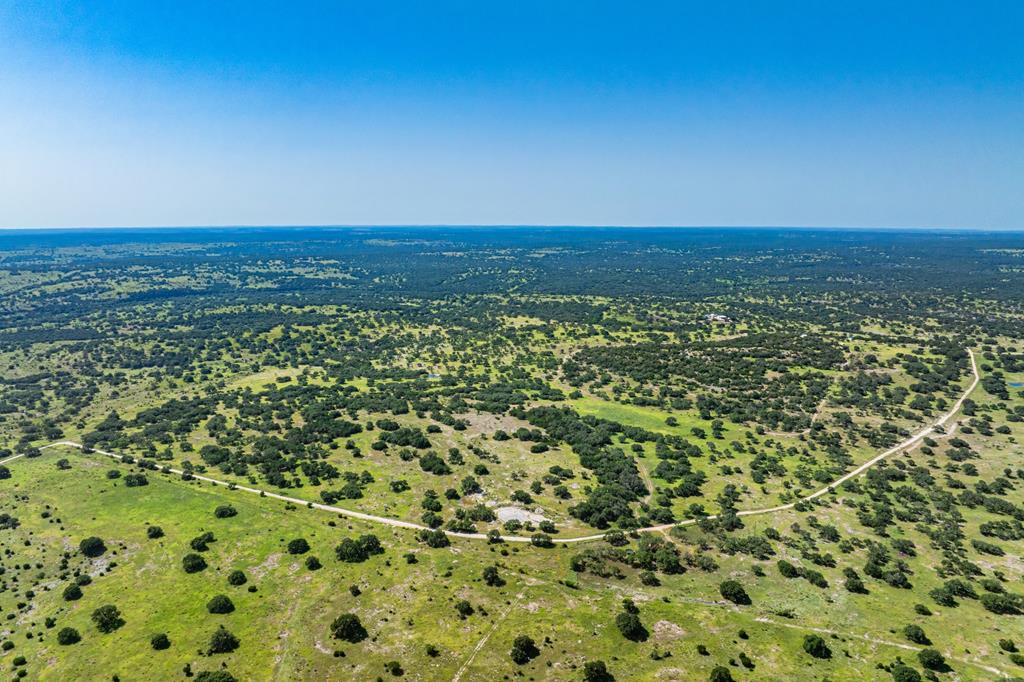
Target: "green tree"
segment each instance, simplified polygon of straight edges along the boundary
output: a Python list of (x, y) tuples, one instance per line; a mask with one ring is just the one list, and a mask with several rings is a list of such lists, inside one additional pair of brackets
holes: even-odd
[(712, 671), (709, 678), (710, 682), (733, 682), (734, 678), (733, 678), (729, 669), (723, 666), (716, 666)]
[(105, 605), (98, 608), (92, 613), (91, 618), (99, 631), (103, 633), (109, 633), (114, 631), (123, 626), (125, 622), (118, 608), (113, 605)]
[(536, 646), (532, 638), (526, 635), (519, 635), (514, 639), (510, 654), (513, 662), (522, 665), (528, 662), (540, 654), (539, 650)]
[(79, 548), (83, 555), (92, 558), (98, 557), (105, 553), (107, 549), (102, 539), (94, 536), (83, 539), (80, 541)]
[(239, 647), (240, 643), (237, 637), (226, 629), (221, 625), (211, 636), (208, 649), (209, 654), (229, 653), (235, 650)]
[(57, 634), (57, 640), (59, 644), (65, 646), (74, 644), (80, 641), (81, 639), (80, 633), (74, 628), (70, 627), (63, 627)]
[(182, 560), (182, 565), (185, 572), (190, 574), (204, 570), (207, 566), (207, 562), (199, 554), (191, 553), (184, 556)]
[(909, 624), (904, 627), (903, 632), (906, 638), (911, 641), (918, 644), (925, 645), (931, 644), (931, 642), (921, 627), (915, 624)]
[(804, 651), (815, 658), (826, 659), (831, 657), (831, 651), (824, 640), (819, 635), (813, 634), (804, 636), (803, 647)]
[(208, 612), (212, 614), (227, 614), (234, 611), (235, 607), (231, 599), (227, 595), (219, 594), (211, 598), (207, 605)]
[(945, 670), (947, 666), (943, 654), (932, 648), (926, 648), (917, 653), (919, 661), (924, 668), (935, 671), (941, 671)]
[(287, 550), (289, 554), (296, 555), (304, 554), (310, 550), (310, 547), (307, 541), (303, 538), (297, 538), (290, 541), (287, 546)]
[(357, 615), (350, 613), (346, 613), (341, 615), (332, 622), (331, 631), (334, 637), (352, 643), (357, 643), (365, 639), (368, 634)]
[(734, 580), (726, 580), (721, 583), (719, 587), (722, 597), (734, 603), (741, 605), (747, 605), (751, 604), (750, 598), (740, 583)]
[(614, 677), (608, 670), (604, 661), (598, 660), (593, 661), (588, 661), (584, 664), (583, 671), (583, 682), (614, 682)]
[(615, 623), (621, 634), (627, 639), (634, 641), (643, 641), (647, 639), (648, 633), (646, 629), (641, 622), (637, 614), (629, 611), (623, 611), (616, 616)]
[(897, 664), (892, 667), (891, 672), (894, 682), (921, 682), (921, 676), (915, 669), (902, 664)]

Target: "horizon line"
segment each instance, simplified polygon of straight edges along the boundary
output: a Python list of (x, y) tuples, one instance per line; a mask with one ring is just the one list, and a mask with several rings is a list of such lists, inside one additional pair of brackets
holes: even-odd
[(0, 233), (8, 233), (42, 231), (62, 231), (173, 230), (209, 230), (310, 229), (400, 229), (404, 228), (435, 229), (451, 228), (460, 229), (626, 229), (649, 230), (805, 230), (950, 232), (996, 232), (1015, 233), (1024, 232), (1024, 227), (915, 226), (812, 225), (711, 225), (689, 224), (561, 224), (531, 223), (527, 224), (507, 223), (378, 223), (298, 224), (283, 223), (275, 224), (108, 225), (88, 226), (0, 226)]

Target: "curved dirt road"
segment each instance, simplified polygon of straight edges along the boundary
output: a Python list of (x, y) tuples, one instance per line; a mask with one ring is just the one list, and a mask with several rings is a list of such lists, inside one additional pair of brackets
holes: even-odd
[[(798, 503), (815, 499), (831, 491), (844, 482), (861, 474), (879, 462), (907, 448), (915, 445), (935, 432), (936, 427), (944, 427), (960, 410), (964, 402), (981, 380), (972, 350), (967, 349), (973, 375), (971, 383), (950, 410), (929, 426), (919, 431), (893, 447), (881, 453), (829, 484), (793, 502), (772, 507), (737, 512), (737, 516), (750, 516), (774, 513), (794, 508)], [(379, 516), (301, 499), (227, 482), (201, 475), (191, 474), (194, 479), (237, 490), (337, 514), (365, 521), (414, 530), (433, 530), (423, 525), (392, 518)], [(579, 543), (604, 539), (606, 532), (596, 534), (566, 538), (555, 537), (551, 539), (557, 543)], [(658, 532), (677, 527), (696, 524), (695, 518), (683, 521), (638, 529), (638, 532)], [(488, 540), (488, 535), (481, 533), (463, 533), (452, 531), (444, 531), (449, 537), (479, 540)], [(51, 443), (40, 448), (42, 450), (63, 446), (85, 450), (80, 443), (64, 440)], [(509, 542), (530, 543), (531, 537), (503, 535), (502, 540)], [(124, 457), (108, 451), (93, 448), (92, 452), (120, 460)], [(25, 456), (24, 453), (1, 460), (0, 464), (5, 464)], [(184, 475), (182, 470), (167, 468), (170, 473)], [(715, 514), (707, 518), (716, 518)]]

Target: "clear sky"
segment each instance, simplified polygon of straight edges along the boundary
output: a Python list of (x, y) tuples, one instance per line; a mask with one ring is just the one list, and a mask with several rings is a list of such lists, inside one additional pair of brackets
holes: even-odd
[(0, 226), (315, 224), (513, 224), (935, 226), (1024, 229), (1024, 1), (909, 2), (583, 2), (538, 1), (189, 2), (185, 1), (23, 2), (0, 2)]

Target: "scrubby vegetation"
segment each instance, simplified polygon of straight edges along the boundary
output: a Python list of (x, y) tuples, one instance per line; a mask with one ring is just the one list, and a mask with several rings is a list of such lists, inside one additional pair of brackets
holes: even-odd
[[(1024, 431), (1024, 286), (1020, 235), (831, 232), (395, 230), (369, 231), (0, 235), (0, 462), (0, 502), (0, 660), (13, 676), (42, 679), (332, 679), (476, 679), (496, 676), (541, 679), (987, 679), (1020, 674), (1019, 632), (1024, 610), (1024, 469), (1019, 458)], [(935, 423), (938, 427), (838, 486), (836, 479)], [(350, 510), (405, 524), (395, 527), (338, 512)]]

